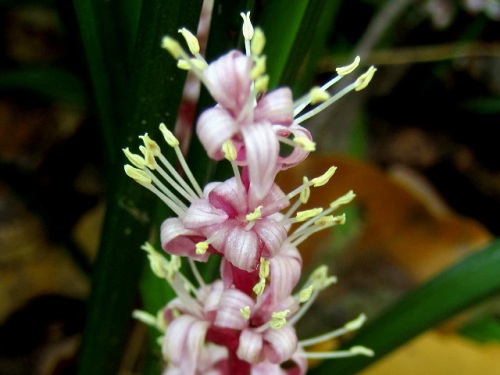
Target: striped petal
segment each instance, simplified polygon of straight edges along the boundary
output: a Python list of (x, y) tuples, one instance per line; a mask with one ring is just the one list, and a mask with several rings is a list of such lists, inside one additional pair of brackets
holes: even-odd
[(199, 139), (209, 156), (210, 157), (217, 160), (222, 160), (224, 156), (221, 150), (223, 143), (230, 139), (240, 131), (240, 126), (234, 119), (229, 112), (220, 106), (206, 109), (200, 116), (197, 122), (196, 131)]

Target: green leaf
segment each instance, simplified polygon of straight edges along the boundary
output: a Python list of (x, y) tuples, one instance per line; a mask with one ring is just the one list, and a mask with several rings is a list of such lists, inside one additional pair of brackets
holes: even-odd
[(500, 319), (496, 318), (492, 316), (482, 316), (467, 323), (459, 329), (459, 333), (469, 338), (481, 343), (485, 343), (494, 341), (496, 342), (500, 342)]
[(343, 345), (343, 349), (358, 345), (370, 347), (375, 353), (375, 357), (357, 357), (338, 360), (331, 360), (325, 361), (312, 371), (313, 374), (327, 374), (336, 373), (346, 375), (356, 373), (416, 336), (466, 308), (490, 296), (494, 293), (500, 291), (500, 279), (498, 270), (500, 269), (500, 240), (497, 239), (480, 251), (474, 253), (444, 271), (402, 298), (363, 329), (350, 341)]

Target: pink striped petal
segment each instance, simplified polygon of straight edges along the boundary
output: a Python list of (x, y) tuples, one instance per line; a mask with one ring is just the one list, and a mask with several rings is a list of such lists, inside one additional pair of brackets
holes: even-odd
[(217, 208), (224, 210), (227, 213), (228, 217), (234, 218), (238, 215), (246, 215), (248, 212), (247, 195), (244, 189), (239, 189), (235, 178), (233, 177), (215, 187), (208, 196), (210, 204)]
[(261, 255), (265, 258), (272, 258), (277, 253), (278, 253), (283, 243), (287, 237), (287, 232), (284, 226), (276, 222), (271, 220), (264, 219), (262, 220), (257, 220), (254, 225), (253, 229), (257, 234), (260, 239), (264, 245)]
[(247, 231), (243, 228), (235, 226), (228, 232), (222, 252), (227, 260), (236, 267), (249, 272), (254, 271), (260, 258), (259, 239), (257, 235), (254, 231)]
[[(305, 150), (300, 147), (295, 147), (291, 153), (287, 157), (278, 157), (278, 163), (280, 167), (280, 170), (284, 170), (294, 166), (298, 164), (304, 160), (308, 156), (310, 152)], [(312, 136), (308, 130), (303, 127), (295, 123), (288, 127), (278, 125), (274, 125), (273, 129), (278, 136), (287, 137), (291, 134), (295, 137), (305, 137), (312, 141)]]
[(265, 332), (263, 337), (265, 342), (264, 349), (264, 354), (267, 360), (272, 363), (281, 363), (291, 358), (298, 346), (297, 336), (294, 328), (289, 325), (286, 325), (278, 329), (269, 329)]
[(249, 98), (251, 85), (250, 72), (252, 66), (251, 59), (239, 51), (233, 50), (211, 63), (204, 72), (205, 82), (208, 89), (213, 98), (232, 113), (233, 117), (237, 117), (239, 113)]
[(226, 289), (222, 295), (218, 308), (216, 317), (214, 323), (215, 326), (239, 330), (245, 329), (250, 323), (241, 316), (240, 310), (246, 306), (249, 306), (251, 310), (255, 304), (252, 298), (241, 291), (233, 288), (231, 289)]
[(196, 254), (195, 244), (206, 239), (202, 232), (195, 230), (185, 228), (185, 227), (181, 219), (177, 218), (169, 218), (162, 223), (160, 232), (162, 247), (167, 253), (182, 256), (189, 256), (198, 261), (207, 261), (209, 255), (209, 251), (202, 255)]
[(282, 248), (283, 249), (273, 258), (269, 259), (270, 265), (270, 283), (269, 288), (271, 288), (273, 297), (273, 305), (285, 299), (290, 296), (298, 281), (301, 275), (302, 261), (300, 254), (296, 248), (290, 245)]
[(244, 140), (246, 150), (247, 162), (249, 173), (250, 187), (249, 189), (251, 194), (255, 194), (256, 199), (262, 199), (269, 191), (274, 181), (275, 176), (277, 172), (277, 162), (279, 150), (279, 143), (275, 134), (269, 123), (262, 122), (247, 126), (242, 127), (242, 133)]
[(239, 341), (239, 345), (236, 353), (239, 358), (250, 363), (257, 363), (261, 361), (261, 353), (263, 346), (262, 334), (261, 334), (249, 329), (244, 329), (241, 333)]
[(200, 116), (197, 122), (196, 131), (199, 139), (209, 156), (210, 157), (216, 160), (221, 160), (225, 158), (221, 150), (223, 144), (234, 136), (240, 132), (240, 125), (236, 122), (229, 112), (220, 106), (206, 109)]
[(206, 333), (210, 324), (205, 321), (199, 320), (189, 315), (182, 315), (171, 322), (167, 328), (162, 348), (163, 356), (177, 367), (181, 369), (183, 374), (190, 375), (195, 375), (197, 369), (200, 353), (204, 344)]
[(290, 89), (286, 87), (282, 88), (279, 88), (268, 93), (260, 99), (255, 108), (254, 121), (259, 122), (263, 120), (266, 120), (273, 124), (278, 124), (287, 126), (291, 124), (293, 120), (293, 104), (292, 93)]
[(189, 229), (196, 229), (210, 225), (216, 225), (221, 223), (228, 219), (228, 215), (224, 210), (216, 208), (209, 203), (206, 199), (195, 199), (191, 204), (187, 211), (185, 216), (183, 220), (185, 227)]

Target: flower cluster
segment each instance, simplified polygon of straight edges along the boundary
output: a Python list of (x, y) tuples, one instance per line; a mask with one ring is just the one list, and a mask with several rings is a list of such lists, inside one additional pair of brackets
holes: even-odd
[[(314, 88), (305, 96), (294, 102), (289, 88), (280, 88), (267, 92), (268, 77), (265, 72), (266, 59), (263, 53), (265, 38), (261, 30), (253, 28), (248, 14), (242, 14), (246, 53), (232, 50), (209, 64), (200, 54), (198, 40), (186, 29), (178, 30), (186, 40), (190, 54), (186, 52), (177, 41), (168, 36), (163, 39), (163, 45), (178, 61), (178, 66), (194, 73), (206, 87), (217, 103), (199, 116), (196, 128), (197, 134), (210, 158), (230, 161), (235, 176), (225, 181), (209, 183), (202, 189), (195, 180), (184, 159), (178, 141), (163, 123), (159, 126), (167, 144), (175, 150), (180, 168), (170, 163), (162, 153), (159, 145), (146, 134), (140, 137), (144, 144), (140, 148), (142, 155), (134, 154), (127, 148), (124, 152), (131, 164), (124, 167), (127, 175), (157, 195), (177, 216), (165, 219), (161, 227), (161, 244), (169, 259), (147, 244), (142, 247), (148, 254), (154, 273), (168, 282), (178, 296), (155, 316), (143, 311), (135, 311), (134, 316), (160, 329), (163, 355), (167, 363), (166, 374), (305, 374), (307, 367), (307, 358), (332, 358), (359, 355), (374, 355), (370, 349), (358, 346), (349, 350), (321, 353), (306, 350), (311, 346), (359, 328), (366, 318), (362, 315), (333, 332), (307, 340), (298, 340), (294, 326), (314, 301), (319, 292), (337, 280), (328, 274), (326, 266), (319, 267), (301, 287), (297, 287), (302, 272), (302, 261), (297, 245), (316, 232), (345, 222), (345, 215), (334, 214), (341, 206), (350, 202), (355, 196), (351, 190), (325, 207), (299, 211), (301, 205), (307, 202), (312, 188), (325, 185), (335, 173), (333, 166), (322, 175), (310, 180), (304, 176), (302, 184), (286, 195), (274, 181), (276, 174), (301, 162), (315, 147), (311, 134), (301, 124), (348, 92), (365, 88), (376, 70), (372, 67), (333, 97), (326, 91), (330, 86), (355, 70), (359, 63), (359, 57), (349, 66), (337, 68), (337, 76), (321, 87)], [(205, 262), (213, 254), (221, 256), (220, 277), (208, 285), (202, 278), (195, 262)], [(187, 257), (197, 286), (180, 272), (181, 257)], [(285, 155), (280, 151), (283, 144), (293, 149)]]

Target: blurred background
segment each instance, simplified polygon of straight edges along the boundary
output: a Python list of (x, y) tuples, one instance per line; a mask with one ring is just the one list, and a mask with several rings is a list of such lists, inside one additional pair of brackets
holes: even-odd
[[(307, 125), (317, 140), (318, 150), (307, 162), (280, 176), (285, 192), (300, 183), (303, 175), (315, 177), (332, 164), (340, 167), (330, 186), (314, 196), (311, 206), (324, 205), (352, 188), (357, 194), (357, 202), (347, 209), (348, 225), (314, 239), (301, 247), (307, 269), (326, 260), (341, 280), (335, 290), (323, 293), (311, 313), (336, 328), (361, 310), (372, 318), (405, 293), (500, 234), (500, 160), (497, 147), (500, 122), (500, 2), (495, 0), (355, 0), (339, 2), (322, 48), (313, 56), (306, 57), (299, 81), (293, 84), (295, 97), (328, 79), (336, 66), (346, 65), (359, 54), (365, 66), (377, 65), (377, 75), (366, 90), (346, 96)], [(61, 1), (1, 1), (0, 11), (0, 374), (76, 374), (76, 363), (86, 317), (86, 301), (90, 292), (93, 263), (98, 250), (109, 178), (104, 152), (103, 137), (75, 13), (70, 3)], [(500, 370), (500, 300), (497, 295), (423, 336), (366, 370), (363, 374), (449, 374), (498, 374)], [(140, 373), (146, 329), (132, 322), (126, 359), (121, 362), (121, 373)], [(301, 327), (304, 335), (317, 332), (316, 319), (308, 319)], [(257, 2), (264, 12), (266, 1)]]

